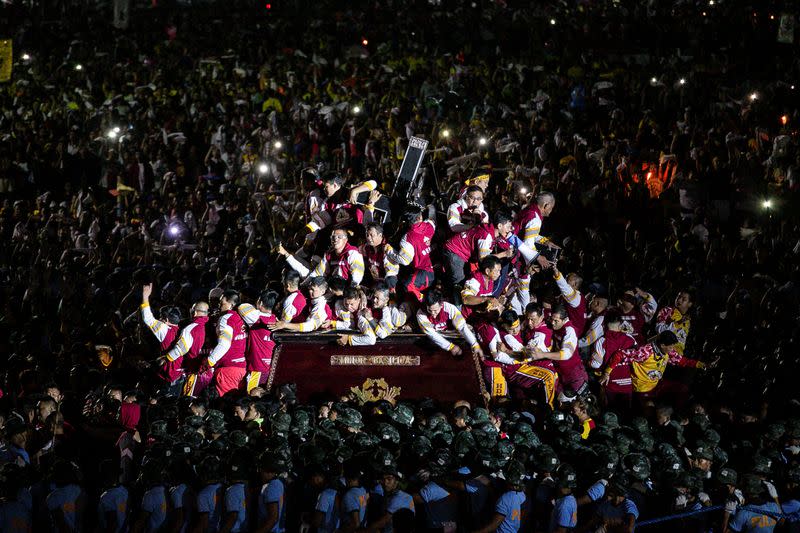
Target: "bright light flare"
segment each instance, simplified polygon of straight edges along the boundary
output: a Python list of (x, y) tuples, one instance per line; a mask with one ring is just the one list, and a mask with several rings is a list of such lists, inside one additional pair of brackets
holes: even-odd
[(487, 143), (487, 139), (484, 137), (480, 137), (478, 141), (478, 144), (481, 146), (485, 146)]
[(282, 142), (280, 140), (276, 140), (273, 145), (275, 149), (276, 149), (280, 150), (283, 146)]
[(177, 236), (179, 233), (179, 228), (176, 226), (171, 226), (169, 229), (169, 231), (170, 235), (175, 236)]
[(445, 129), (441, 131), (440, 135), (444, 138), (449, 138), (450, 136), (450, 131), (449, 129)]
[(353, 115), (354, 114), (358, 114), (362, 111), (361, 110), (360, 106), (357, 105), (352, 108)]
[(28, 61), (32, 58), (31, 57), (29, 54), (25, 53), (23, 53), (21, 57), (22, 60), (24, 61)]
[(368, 39), (364, 38), (365, 39), (362, 39), (361, 43), (363, 46), (367, 46), (369, 43)]
[(781, 124), (785, 126), (788, 122), (788, 116), (786, 115), (782, 115), (780, 118), (780, 120)]
[(556, 25), (556, 20), (551, 18), (550, 21), (549, 21), (551, 25)]
[(115, 129), (110, 129), (106, 134), (106, 136), (110, 139), (116, 139), (118, 135), (118, 131), (115, 131)]
[(752, 101), (754, 101), (758, 99), (758, 94), (755, 92), (754, 92), (749, 95), (749, 99)]
[(77, 64), (74, 66), (74, 70), (78, 71), (82, 71), (83, 70), (83, 66), (81, 64)]
[(771, 199), (766, 199), (762, 201), (762, 208), (765, 209), (771, 209), (773, 205), (773, 203)]
[(686, 83), (686, 79), (684, 78), (680, 78), (678, 83), (681, 85), (685, 85)]
[(258, 172), (263, 175), (267, 173), (269, 169), (268, 170), (268, 165), (265, 163), (261, 163), (258, 167)]

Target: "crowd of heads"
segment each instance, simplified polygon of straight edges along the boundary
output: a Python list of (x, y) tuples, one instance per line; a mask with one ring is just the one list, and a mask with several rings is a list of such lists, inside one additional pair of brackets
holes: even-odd
[[(800, 74), (788, 17), (779, 3), (697, 2), (443, 2), (420, 2), (225, 3), (133, 5), (127, 28), (113, 28), (111, 9), (92, 2), (0, 5), (0, 25), (13, 39), (12, 79), (0, 85), (0, 429), (0, 519), (36, 530), (140, 529), (178, 528), (291, 531), (307, 523), (320, 530), (443, 528), (554, 531), (575, 526), (626, 528), (634, 521), (724, 504), (724, 509), (680, 520), (681, 528), (741, 531), (752, 515), (768, 528), (800, 508), (800, 405), (795, 386), (800, 312), (797, 109)], [(434, 357), (474, 357), (483, 382), (474, 397), (448, 403), (409, 392), (372, 402), (337, 394), (311, 405), (299, 403), (294, 385), (268, 382), (271, 349), (293, 338), (286, 330), (318, 335), (340, 345), (391, 344), (393, 335), (416, 333)], [(427, 153), (413, 183), (397, 180), (412, 136), (428, 140)], [(267, 343), (244, 342), (260, 326)], [(179, 348), (202, 329), (201, 346)]]

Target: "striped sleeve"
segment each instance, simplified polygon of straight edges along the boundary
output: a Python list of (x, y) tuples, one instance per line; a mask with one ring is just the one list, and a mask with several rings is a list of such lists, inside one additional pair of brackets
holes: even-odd
[(287, 256), (287, 262), (291, 268), (299, 273), (304, 278), (308, 276), (310, 272), (310, 270), (292, 255)]
[(358, 316), (357, 324), (360, 334), (358, 335), (352, 335), (348, 337), (348, 344), (355, 346), (372, 345), (376, 344), (376, 335), (369, 322), (364, 316)]
[(574, 308), (580, 304), (580, 293), (574, 289), (567, 282), (561, 272), (559, 272), (554, 278), (559, 288), (562, 295), (567, 303)]
[(526, 225), (523, 230), (523, 240), (526, 245), (535, 250), (536, 250), (536, 245), (544, 239), (540, 234), (542, 220), (538, 216), (531, 219)]
[(457, 307), (448, 303), (444, 303), (445, 308), (455, 329), (460, 333), (470, 347), (474, 348), (478, 346), (477, 340)]
[(247, 325), (251, 326), (257, 322), (260, 317), (260, 313), (252, 304), (242, 303), (237, 307), (237, 311)]
[(389, 243), (385, 244), (384, 253), (383, 263), (386, 277), (398, 276), (399, 271), (399, 265), (389, 259), (389, 254), (395, 252)]
[(227, 353), (230, 348), (233, 336), (233, 328), (228, 323), (228, 314), (220, 318), (217, 327), (217, 333), (218, 337), (217, 344), (210, 354), (208, 358), (209, 365), (212, 366), (218, 362)]
[(175, 345), (169, 351), (166, 356), (169, 361), (175, 361), (189, 352), (193, 344), (193, 338), (191, 332), (197, 325), (196, 323), (192, 323), (183, 329), (179, 338)]
[(359, 285), (363, 279), (365, 270), (364, 261), (362, 254), (355, 250), (351, 250), (348, 254), (347, 260), (350, 270), (351, 281), (352, 285)]
[(603, 325), (604, 319), (602, 315), (599, 315), (593, 320), (588, 331), (580, 340), (578, 344), (579, 349), (590, 346), (603, 336)]
[(461, 292), (462, 298), (466, 296), (477, 296), (480, 288), (480, 284), (478, 280), (474, 278), (471, 278), (465, 282), (464, 287)]
[(656, 312), (657, 308), (657, 302), (653, 295), (649, 293), (645, 293), (642, 298), (642, 302), (640, 306), (640, 309), (645, 318), (645, 322), (650, 322), (653, 318)]
[(482, 239), (478, 239), (478, 256), (480, 260), (487, 256), (491, 253), (494, 245), (494, 238), (491, 233), (487, 233), (487, 235)]
[(574, 355), (577, 345), (577, 337), (573, 329), (569, 328), (565, 334), (562, 344), (560, 351), (559, 349), (557, 360), (568, 360)]
[(290, 322), (297, 315), (297, 310), (293, 304), (297, 296), (297, 292), (294, 292), (285, 298), (283, 302), (281, 313), (281, 320), (285, 322)]
[(420, 312), (417, 315), (417, 321), (419, 326), (425, 335), (440, 348), (449, 351), (455, 346), (450, 342), (434, 328), (427, 316)]
[(169, 328), (167, 324), (156, 319), (153, 314), (149, 303), (143, 303), (141, 306), (143, 320), (145, 324), (155, 336), (158, 342), (162, 342), (166, 336), (169, 330)]
[(400, 243), (400, 247), (399, 251), (391, 250), (386, 250), (386, 257), (388, 257), (389, 261), (398, 265), (409, 265), (412, 261), (414, 257), (414, 249), (412, 244), (407, 240), (407, 236), (404, 236)]

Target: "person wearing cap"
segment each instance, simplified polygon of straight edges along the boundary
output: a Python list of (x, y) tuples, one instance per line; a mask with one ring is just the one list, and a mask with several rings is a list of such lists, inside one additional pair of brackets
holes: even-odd
[(248, 531), (246, 504), (248, 497), (248, 491), (247, 482), (249, 478), (249, 473), (247, 469), (247, 463), (238, 458), (231, 458), (227, 467), (227, 485), (224, 490), (223, 513), (220, 529), (220, 533), (240, 533)]
[(148, 533), (154, 533), (161, 530), (167, 519), (167, 492), (162, 479), (163, 473), (163, 465), (155, 459), (151, 459), (142, 465), (139, 479), (145, 489), (141, 502), (138, 515), (131, 528), (134, 531), (142, 531)]
[[(204, 367), (214, 368), (214, 384), (220, 397), (232, 390), (238, 389), (246, 373), (246, 358), (245, 353), (248, 335), (242, 316), (236, 311), (240, 301), (240, 294), (234, 290), (226, 290), (220, 301), (221, 314), (216, 325), (217, 343), (207, 358)], [(246, 310), (251, 314), (256, 314), (255, 309)]]
[(742, 492), (736, 487), (738, 480), (738, 473), (731, 468), (725, 467), (719, 470), (715, 478), (717, 490), (712, 493), (712, 498), (716, 501), (723, 501), (725, 502), (720, 524), (720, 531), (726, 531), (730, 520), (737, 510), (738, 506), (744, 504), (744, 497)]
[(270, 372), (275, 344), (269, 325), (277, 323), (277, 318), (273, 313), (278, 297), (276, 291), (263, 291), (258, 298), (255, 309), (251, 304), (243, 303), (238, 306), (237, 311), (249, 330), (249, 337), (246, 352), (247, 373), (246, 378), (246, 389), (248, 393), (258, 385), (265, 383)]
[[(179, 330), (180, 314), (177, 308), (169, 307), (161, 308), (161, 320), (155, 319), (150, 306), (149, 299), (153, 289), (153, 283), (142, 286), (142, 302), (140, 306), (143, 321), (159, 342), (161, 354), (168, 354), (175, 345)], [(182, 375), (181, 360), (167, 358), (163, 363), (164, 378), (171, 384), (175, 383)]]
[(435, 278), (431, 256), (431, 244), (436, 228), (435, 222), (431, 220), (426, 220), (423, 214), (423, 207), (418, 205), (410, 205), (404, 216), (409, 228), (402, 238), (397, 249), (393, 250), (387, 250), (386, 256), (389, 262), (398, 266), (410, 266), (410, 272), (402, 277), (398, 282), (398, 286), (403, 292), (414, 296), (417, 301), (422, 301), (424, 291), (433, 283)]
[(308, 290), (310, 300), (296, 322), (287, 322), (282, 320), (267, 326), (271, 331), (286, 330), (307, 333), (318, 329), (325, 323), (333, 319), (333, 312), (330, 307), (326, 298), (326, 293), (328, 289), (328, 284), (325, 278), (321, 276), (316, 276), (309, 279)]
[(723, 533), (733, 531), (739, 533), (751, 532), (760, 533), (772, 533), (778, 524), (783, 511), (778, 504), (769, 500), (766, 489), (761, 480), (756, 476), (749, 474), (742, 476), (741, 487), (747, 505), (738, 507), (735, 514), (728, 524), (728, 528)]
[(127, 529), (128, 499), (128, 489), (119, 483), (120, 474), (119, 467), (114, 461), (106, 460), (101, 463), (100, 470), (104, 490), (100, 496), (97, 511), (97, 522), (99, 530), (115, 533), (124, 533)]
[(223, 501), (224, 489), (222, 483), (224, 477), (219, 459), (213, 455), (209, 455), (198, 464), (198, 474), (202, 487), (197, 495), (196, 502), (197, 514), (193, 528), (194, 533), (219, 531), (223, 512)]
[(343, 474), (345, 482), (345, 489), (341, 499), (341, 506), (339, 533), (352, 533), (365, 525), (367, 507), (369, 496), (365, 488), (361, 486), (361, 467), (356, 460), (351, 459), (343, 465)]
[(529, 356), (531, 360), (536, 361), (546, 359), (552, 360), (559, 376), (561, 389), (568, 387), (580, 394), (585, 390), (588, 380), (588, 375), (581, 359), (577, 351), (577, 334), (569, 319), (567, 311), (563, 306), (557, 306), (552, 310), (550, 319), (553, 332), (553, 342), (552, 351), (546, 352), (539, 349), (532, 350)]
[(443, 301), (443, 295), (437, 290), (432, 290), (425, 295), (422, 308), (418, 311), (416, 316), (418, 325), (425, 335), (440, 349), (448, 351), (455, 356), (461, 355), (462, 351), (460, 347), (446, 339), (441, 332), (447, 331), (451, 325), (460, 333), (462, 337), (471, 348), (473, 353), (483, 357), (483, 353), (473, 333), (470, 329), (458, 308), (451, 303)]
[(76, 468), (73, 464), (62, 459), (58, 459), (52, 464), (51, 479), (53, 489), (47, 494), (44, 504), (50, 516), (53, 529), (60, 532), (79, 532), (83, 530), (83, 522), (86, 503), (86, 495), (83, 489), (78, 483), (78, 474)]
[(567, 533), (577, 526), (577, 501), (572, 492), (577, 485), (575, 471), (568, 465), (561, 465), (557, 473), (556, 484), (556, 497), (553, 509), (550, 518), (550, 522), (548, 530), (549, 533)]
[(678, 341), (676, 335), (670, 331), (663, 331), (653, 341), (640, 347), (617, 351), (608, 362), (600, 380), (600, 384), (605, 387), (610, 382), (611, 372), (619, 365), (629, 365), (631, 370), (632, 386), (635, 395), (643, 402), (669, 392), (669, 387), (664, 386), (662, 378), (668, 364), (683, 367), (694, 368), (702, 370), (706, 368), (705, 362), (687, 358), (677, 353), (674, 348)]
[(683, 355), (691, 324), (691, 317), (688, 315), (694, 303), (693, 293), (688, 290), (681, 290), (677, 295), (673, 306), (668, 306), (663, 308), (658, 312), (656, 320), (656, 332), (668, 331), (672, 331), (678, 339), (675, 349), (679, 354)]
[(493, 532), (506, 533), (514, 533), (521, 530), (524, 507), (526, 502), (525, 487), (525, 469), (523, 464), (516, 460), (510, 460), (503, 470), (503, 475), (505, 480), (506, 490), (501, 494), (496, 503), (491, 521), (482, 528), (473, 530), (476, 533), (489, 533)]
[(447, 212), (447, 220), (450, 231), (455, 235), (468, 230), (479, 224), (484, 224), (489, 222), (489, 217), (484, 208), (483, 201), (485, 192), (484, 189), (476, 185), (471, 185), (466, 188), (464, 195), (455, 202), (450, 205)]
[[(590, 366), (601, 374), (608, 368), (608, 364), (611, 358), (617, 351), (632, 348), (636, 343), (634, 337), (622, 330), (623, 321), (618, 313), (612, 311), (605, 315), (603, 335), (592, 345), (592, 354), (589, 362)], [(603, 389), (606, 403), (611, 409), (630, 409), (633, 390), (629, 365), (621, 365), (612, 368), (608, 382)]]
[(786, 516), (786, 520), (789, 524), (789, 530), (793, 532), (797, 529), (800, 522), (800, 466), (796, 465), (791, 466), (786, 474), (784, 498), (781, 507)]
[(257, 523), (253, 533), (283, 533), (285, 526), (285, 492), (284, 481), (278, 476), (285, 471), (285, 462), (274, 452), (265, 452), (259, 460), (260, 477), (262, 484), (258, 498), (258, 504)]
[(347, 281), (354, 286), (360, 285), (363, 279), (365, 269), (363, 256), (356, 247), (351, 245), (348, 241), (349, 236), (347, 230), (340, 228), (335, 228), (331, 234), (331, 248), (325, 252), (313, 269), (308, 268), (291, 254), (280, 244), (278, 248), (278, 253), (285, 257), (290, 267), (299, 272), (302, 277), (307, 279), (319, 276), (337, 276)]
[(312, 530), (318, 533), (334, 533), (338, 528), (340, 521), (340, 495), (333, 483), (336, 473), (321, 465), (314, 465), (310, 467), (308, 487), (318, 493), (311, 521)]
[(606, 500), (599, 506), (593, 519), (585, 526), (589, 530), (595, 525), (602, 525), (606, 531), (613, 531), (623, 533), (633, 533), (636, 521), (639, 515), (639, 511), (634, 502), (626, 496), (627, 488), (613, 479), (608, 485), (606, 492)]
[(367, 525), (367, 531), (374, 532), (392, 533), (392, 516), (395, 512), (406, 509), (415, 513), (414, 501), (411, 495), (400, 489), (400, 475), (396, 468), (390, 466), (381, 474), (380, 483), (384, 497), (384, 503), (383, 514), (378, 518)]
[(514, 221), (514, 231), (524, 244), (535, 252), (528, 262), (536, 261), (543, 268), (548, 268), (553, 264), (540, 254), (541, 246), (551, 246), (548, 239), (540, 234), (543, 219), (551, 215), (555, 205), (555, 196), (549, 192), (541, 192), (523, 209), (518, 213)]

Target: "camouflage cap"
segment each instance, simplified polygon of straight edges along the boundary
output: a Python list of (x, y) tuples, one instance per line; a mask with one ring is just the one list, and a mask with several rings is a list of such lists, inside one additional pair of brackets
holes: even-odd
[(648, 421), (643, 417), (639, 416), (635, 417), (631, 420), (631, 425), (635, 430), (641, 434), (649, 434), (651, 430)]
[(291, 426), (292, 418), (288, 413), (282, 411), (278, 411), (271, 416), (270, 419), (271, 426), (273, 433), (288, 437)]
[(405, 404), (399, 404), (394, 409), (390, 410), (388, 414), (391, 420), (400, 425), (409, 428), (413, 424), (414, 418), (414, 412), (412, 408)]
[(746, 474), (742, 477), (738, 486), (742, 491), (746, 498), (751, 497), (758, 497), (766, 492), (766, 488), (758, 476), (751, 474)]
[(688, 472), (684, 471), (676, 479), (674, 483), (675, 487), (682, 487), (687, 489), (691, 492), (697, 493), (702, 490), (703, 486), (702, 481), (699, 476), (692, 472)]
[(507, 439), (502, 439), (497, 442), (494, 449), (495, 455), (499, 458), (506, 460), (506, 461), (512, 457), (515, 448), (513, 443)]
[(422, 458), (425, 457), (433, 451), (433, 447), (431, 441), (426, 436), (422, 435), (417, 435), (411, 440), (410, 445), (410, 450), (412, 454), (418, 458)]
[(717, 446), (720, 442), (721, 438), (718, 432), (711, 428), (707, 428), (703, 434), (703, 440), (709, 443), (714, 446)]
[(235, 448), (240, 448), (245, 447), (248, 443), (248, 438), (247, 434), (240, 430), (236, 430), (229, 433), (227, 440), (230, 445)]
[(558, 467), (559, 463), (558, 457), (554, 453), (548, 452), (538, 454), (535, 460), (535, 465), (536, 469), (545, 472), (553, 472)]
[(313, 422), (309, 413), (304, 410), (296, 410), (292, 419), (291, 430), (290, 428), (291, 433), (301, 437), (305, 436), (311, 432)]
[(482, 449), (491, 449), (497, 441), (498, 435), (494, 427), (491, 423), (484, 423), (473, 427), (471, 433), (472, 433), (477, 446)]
[(622, 463), (626, 473), (635, 479), (643, 481), (647, 479), (650, 475), (650, 463), (648, 459), (645, 455), (638, 453), (632, 453), (623, 457)]
[(512, 459), (506, 463), (503, 469), (503, 476), (507, 482), (511, 485), (521, 486), (524, 485), (526, 474), (525, 466), (521, 462)]
[(208, 409), (204, 418), (207, 421), (211, 419), (218, 419), (224, 421), (224, 415), (221, 411), (214, 409)]
[(199, 416), (194, 415), (187, 417), (184, 421), (184, 426), (194, 429), (201, 429), (204, 425), (204, 419)]
[(470, 425), (479, 425), (491, 422), (488, 410), (480, 407), (473, 409), (470, 415)]
[(217, 456), (213, 455), (208, 455), (204, 458), (203, 458), (198, 466), (198, 474), (202, 481), (206, 483), (222, 480), (224, 476), (223, 471), (223, 465)]
[(370, 433), (362, 432), (358, 432), (353, 434), (344, 441), (355, 450), (369, 450), (376, 446), (380, 442), (378, 438)]
[(378, 473), (383, 472), (388, 468), (393, 468), (395, 464), (395, 456), (388, 450), (379, 446), (373, 453), (370, 459), (370, 463), (374, 472)]
[(261, 471), (278, 474), (289, 471), (289, 466), (283, 454), (280, 454), (273, 451), (266, 451), (259, 458), (258, 464)]
[(151, 421), (149, 434), (153, 437), (158, 438), (165, 438), (169, 436), (168, 427), (167, 421), (163, 420), (156, 420), (152, 422)]
[(612, 411), (607, 411), (601, 415), (600, 420), (600, 425), (608, 427), (612, 429), (616, 429), (620, 427), (619, 420), (617, 414)]
[(735, 485), (738, 479), (738, 475), (736, 471), (728, 467), (720, 469), (717, 473), (716, 480), (723, 484)]
[(714, 459), (714, 447), (707, 442), (702, 441), (698, 441), (694, 450), (692, 450), (692, 454), (693, 458), (698, 459), (702, 459), (710, 461)]
[(340, 446), (336, 448), (333, 455), (335, 459), (338, 463), (343, 464), (348, 461), (353, 457), (353, 451), (350, 447), (346, 446)]
[(197, 431), (193, 429), (188, 427), (184, 427), (179, 430), (177, 436), (178, 440), (182, 441), (188, 444), (194, 448), (198, 448), (202, 445), (203, 441), (203, 436)]
[(756, 474), (765, 475), (769, 475), (771, 471), (772, 465), (772, 461), (768, 458), (764, 456), (759, 454), (754, 456), (753, 461), (753, 465), (752, 472)]
[(782, 423), (772, 423), (767, 426), (766, 433), (765, 435), (767, 439), (776, 441), (781, 439), (786, 432), (786, 426)]
[(399, 444), (401, 440), (400, 433), (393, 425), (383, 422), (377, 424), (372, 432), (379, 440), (389, 442), (395, 444)]
[(205, 422), (205, 426), (211, 433), (215, 433), (219, 434), (224, 433), (226, 426), (224, 420), (214, 417), (212, 418), (207, 418)]
[(363, 427), (363, 423), (361, 413), (355, 409), (348, 407), (343, 407), (337, 411), (337, 415), (336, 422), (337, 422), (344, 426), (358, 429)]
[(453, 450), (457, 458), (461, 459), (477, 447), (475, 439), (471, 432), (467, 431), (461, 431), (454, 436), (453, 443)]
[(513, 440), (515, 445), (524, 446), (534, 449), (540, 446), (541, 442), (531, 426), (529, 424), (520, 421), (515, 424), (513, 430)]
[(568, 464), (563, 464), (558, 467), (555, 474), (556, 476), (556, 486), (563, 488), (569, 488), (574, 489), (577, 485), (577, 474), (574, 468)]

